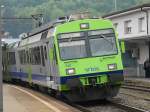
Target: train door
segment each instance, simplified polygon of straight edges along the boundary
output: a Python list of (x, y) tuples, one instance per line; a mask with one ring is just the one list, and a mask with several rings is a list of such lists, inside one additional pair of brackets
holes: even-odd
[(49, 85), (50, 77), (50, 71), (49, 66), (48, 53), (48, 42), (47, 44), (43, 44), (43, 46), (41, 46), (41, 53), (42, 55), (41, 60), (42, 64), (43, 68), (42, 66), (43, 70), (42, 71), (46, 78), (46, 80), (45, 85), (48, 86)]
[(49, 86), (50, 76), (50, 67), (49, 69), (50, 65), (50, 62), (48, 56), (49, 56), (48, 51), (49, 47), (47, 42), (44, 46), (44, 51), (45, 55), (44, 53), (45, 57), (44, 55), (45, 59), (45, 63), (46, 73), (47, 79), (46, 77), (47, 82), (47, 86)]
[(58, 86), (57, 85), (58, 83), (57, 78), (58, 80), (58, 75), (57, 62), (56, 55), (55, 46), (53, 42), (53, 37), (51, 37), (50, 40), (49, 46), (50, 46), (49, 50), (49, 54), (50, 66), (49, 65), (50, 73), (50, 79), (49, 84), (50, 88), (55, 89), (55, 90), (59, 88), (57, 88)]
[(46, 75), (49, 76), (50, 69), (49, 71), (49, 68), (48, 70), (49, 66), (48, 53), (48, 49), (47, 51), (48, 47), (47, 49), (48, 46), (46, 45), (42, 46), (44, 47), (44, 52), (45, 64), (46, 71)]
[(45, 54), (44, 47), (43, 43), (40, 47), (41, 55), (41, 62), (40, 73), (42, 73), (43, 77), (43, 79), (41, 83), (43, 83), (41, 84), (46, 86), (47, 85), (46, 80), (47, 73), (46, 71), (45, 58)]

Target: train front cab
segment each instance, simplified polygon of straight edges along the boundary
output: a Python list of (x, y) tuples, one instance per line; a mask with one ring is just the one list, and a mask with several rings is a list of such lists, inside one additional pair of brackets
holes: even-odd
[(107, 20), (93, 19), (88, 19), (86, 20), (81, 20), (75, 21), (61, 25), (57, 27), (56, 40), (55, 42), (56, 46), (57, 57), (60, 76), (60, 84), (59, 89), (63, 95), (67, 98), (72, 101), (83, 101), (103, 99), (111, 97), (116, 96), (121, 85), (123, 81), (123, 69), (120, 49), (118, 40), (116, 34), (114, 30), (111, 22)]

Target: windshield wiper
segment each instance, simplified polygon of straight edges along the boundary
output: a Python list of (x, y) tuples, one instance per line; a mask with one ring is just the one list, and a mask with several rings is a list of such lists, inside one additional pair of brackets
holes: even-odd
[(102, 35), (99, 36), (108, 42), (113, 46), (115, 44), (113, 42), (108, 40), (106, 36)]

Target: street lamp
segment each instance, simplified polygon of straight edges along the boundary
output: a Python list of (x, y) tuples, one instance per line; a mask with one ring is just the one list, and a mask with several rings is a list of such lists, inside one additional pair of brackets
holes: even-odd
[(4, 5), (1, 5), (0, 8), (0, 112), (3, 112), (3, 91), (2, 78), (2, 48), (1, 44), (2, 32), (2, 10), (4, 7)]

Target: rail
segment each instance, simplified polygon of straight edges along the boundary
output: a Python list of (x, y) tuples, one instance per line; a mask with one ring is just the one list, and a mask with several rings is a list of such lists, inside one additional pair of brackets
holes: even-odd
[(129, 89), (142, 91), (146, 92), (150, 92), (150, 87), (140, 86), (129, 84), (124, 84), (122, 87), (122, 88)]

